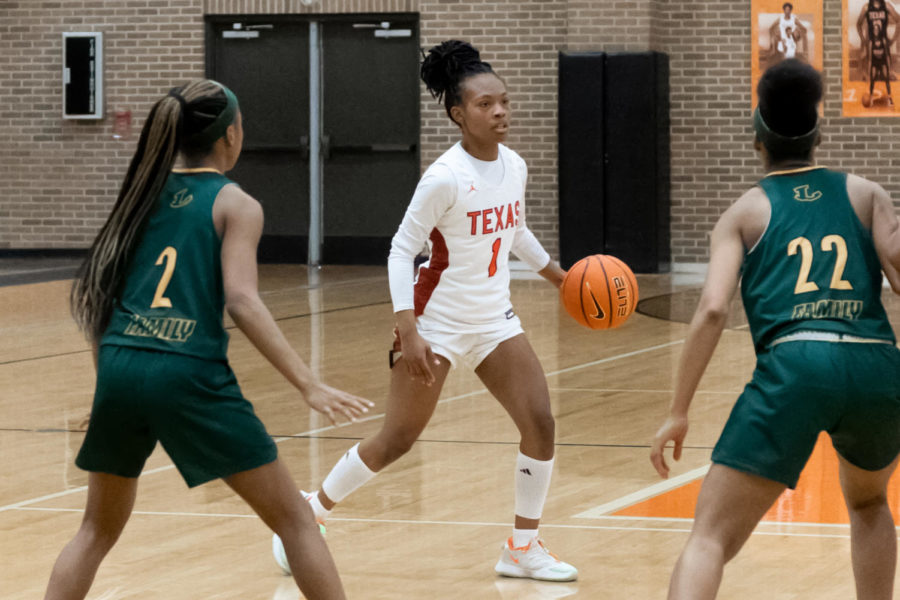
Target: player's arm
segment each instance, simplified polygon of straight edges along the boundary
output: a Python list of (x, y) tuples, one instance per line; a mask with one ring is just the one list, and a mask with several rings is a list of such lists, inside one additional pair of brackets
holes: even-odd
[(557, 262), (553, 260), (527, 226), (526, 222), (524, 204), (525, 191), (527, 187), (527, 166), (524, 161), (520, 161), (520, 168), (522, 175), (523, 197), (522, 208), (518, 220), (511, 250), (516, 256), (555, 287), (559, 289), (566, 274)]
[[(885, 0), (885, 6), (889, 15), (889, 19), (892, 20), (895, 24), (900, 23), (900, 14), (889, 0)], [(888, 34), (885, 30), (885, 36)]]
[(856, 23), (856, 27), (860, 40), (861, 47), (864, 48), (865, 46), (865, 40), (864, 27), (866, 16), (867, 11), (865, 5), (860, 13)]
[(777, 44), (777, 40), (781, 39), (780, 26), (779, 20), (777, 18), (771, 26), (769, 30), (770, 46), (770, 50), (774, 50)]
[(800, 39), (800, 46), (803, 46), (801, 51), (804, 55), (808, 53), (808, 30), (801, 20), (802, 19), (796, 18), (796, 26), (795, 39)]
[(256, 254), (263, 227), (263, 212), (258, 202), (234, 185), (227, 185), (219, 193), (213, 207), (213, 218), (222, 240), (221, 260), (226, 310), (236, 325), (268, 361), (293, 385), (299, 390), (311, 407), (325, 414), (334, 424), (339, 414), (353, 421), (371, 406), (371, 402), (322, 384), (290, 345), (259, 296)]
[(873, 241), (884, 273), (893, 291), (900, 294), (900, 224), (894, 210), (890, 197), (882, 187), (874, 182), (866, 181), (872, 191), (872, 231)]
[(520, 218), (520, 223), (516, 230), (511, 249), (514, 254), (532, 269), (557, 288), (561, 286), (566, 273), (557, 262), (553, 260), (533, 234), (524, 223), (524, 218)]
[(429, 386), (435, 381), (431, 368), (439, 363), (425, 340), (417, 332), (414, 310), (414, 261), (442, 217), (453, 204), (457, 193), (457, 184), (453, 174), (446, 166), (436, 165), (428, 170), (420, 181), (397, 232), (393, 237), (388, 262), (389, 286), (405, 365), (410, 376), (421, 379)]
[(674, 397), (670, 409), (670, 415), (656, 434), (651, 448), (651, 461), (662, 477), (667, 477), (669, 469), (663, 454), (665, 444), (674, 441), (673, 459), (680, 460), (683, 441), (688, 429), (688, 410), (699, 382), (708, 365), (725, 325), (729, 311), (731, 300), (737, 288), (745, 250), (740, 228), (747, 194), (723, 214), (711, 234), (709, 269), (699, 304), (690, 324), (686, 340), (679, 361)]

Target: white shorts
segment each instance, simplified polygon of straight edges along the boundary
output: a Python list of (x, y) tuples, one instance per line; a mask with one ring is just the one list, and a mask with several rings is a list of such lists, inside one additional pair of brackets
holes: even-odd
[(496, 326), (486, 330), (475, 332), (469, 332), (449, 331), (447, 325), (433, 321), (423, 316), (419, 316), (416, 321), (418, 334), (430, 345), (432, 352), (445, 358), (450, 362), (452, 369), (462, 364), (474, 370), (500, 343), (524, 332), (518, 316), (514, 315), (509, 319), (497, 322)]

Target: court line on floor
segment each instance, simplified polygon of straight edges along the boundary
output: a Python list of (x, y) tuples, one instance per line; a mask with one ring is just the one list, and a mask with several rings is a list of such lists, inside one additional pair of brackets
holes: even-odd
[(711, 466), (708, 464), (651, 485), (632, 493), (623, 496), (617, 499), (603, 504), (574, 515), (574, 518), (583, 518), (588, 519), (601, 517), (676, 488), (704, 476)]
[[(613, 356), (584, 363), (570, 367), (544, 373), (549, 377), (627, 358), (684, 343), (685, 339), (680, 339)], [(0, 507), (0, 512), (20, 508), (35, 503), (75, 494), (86, 490), (88, 486), (77, 487), (32, 499), (22, 501)], [(276, 443), (314, 434), (329, 431), (348, 426), (349, 424), (329, 425), (295, 434), (290, 437), (282, 437), (274, 438)], [(440, 400), (437, 404), (443, 404), (481, 394), (488, 394), (487, 389), (481, 389)], [(158, 468), (144, 471), (141, 475), (148, 475), (160, 472), (172, 470), (176, 467), (172, 463)], [(380, 413), (359, 419), (355, 423), (362, 423), (382, 418), (386, 415)]]
[[(640, 394), (647, 393), (674, 394), (674, 389), (637, 389), (615, 388), (592, 388), (570, 387), (551, 387), (548, 388), (552, 391), (569, 391), (607, 393), (633, 393)], [(740, 394), (742, 390), (726, 390), (722, 391), (712, 390), (697, 390), (694, 395), (721, 395), (725, 394), (732, 395), (736, 395)]]
[[(435, 520), (361, 518), (352, 518), (330, 517), (329, 522), (363, 523), (409, 525), (420, 525), (484, 527), (495, 527), (510, 528), (510, 522), (445, 521)], [(610, 531), (629, 531), (679, 533), (690, 533), (690, 528), (662, 527), (643, 527), (627, 526), (541, 523), (541, 529), (560, 529)], [(182, 517), (259, 519), (256, 514), (226, 513), (205, 513), (170, 511), (144, 511), (134, 510), (131, 515), (151, 516)], [(850, 534), (830, 533), (811, 533), (784, 531), (763, 531), (755, 530), (752, 535), (819, 538), (831, 538), (850, 539)], [(16, 510), (40, 512), (59, 512), (82, 513), (83, 509), (42, 507), (21, 507)], [(801, 524), (774, 522), (763, 522), (764, 525), (792, 526)]]

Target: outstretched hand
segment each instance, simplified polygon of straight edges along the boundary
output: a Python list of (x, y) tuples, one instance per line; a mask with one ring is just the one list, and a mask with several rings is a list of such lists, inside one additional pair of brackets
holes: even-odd
[(354, 422), (375, 404), (368, 400), (329, 386), (322, 383), (316, 383), (306, 395), (305, 399), (311, 408), (327, 416), (333, 425), (338, 425), (337, 419), (342, 415), (348, 422)]
[(665, 479), (669, 476), (669, 467), (665, 460), (664, 451), (666, 444), (670, 441), (674, 442), (673, 460), (680, 460), (682, 452), (683, 442), (688, 430), (688, 422), (687, 417), (678, 417), (670, 416), (665, 421), (656, 434), (651, 447), (651, 453), (650, 458), (651, 462), (661, 477)]

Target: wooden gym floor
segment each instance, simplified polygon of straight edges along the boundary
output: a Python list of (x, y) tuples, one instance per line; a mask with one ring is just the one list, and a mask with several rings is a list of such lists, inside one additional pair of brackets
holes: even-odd
[[(557, 463), (541, 530), (551, 549), (580, 568), (579, 582), (555, 584), (497, 578), (492, 569), (511, 527), (517, 434), (510, 420), (470, 372), (452, 371), (434, 418), (411, 452), (342, 504), (329, 522), (328, 539), (350, 599), (663, 599), (669, 574), (688, 534), (696, 490), (728, 411), (753, 370), (754, 354), (738, 304), (695, 400), (687, 447), (670, 480), (661, 482), (648, 461), (648, 447), (670, 400), (677, 361), (700, 285), (697, 276), (641, 275), (641, 309), (621, 329), (600, 333), (581, 329), (560, 310), (555, 290), (528, 277), (512, 282), (513, 301), (547, 374), (557, 426)], [(0, 597), (9, 600), (40, 598), (57, 553), (78, 528), (85, 499), (86, 475), (72, 465), (83, 436), (82, 420), (89, 411), (94, 377), (89, 350), (70, 319), (66, 303), (69, 280), (37, 283), (18, 266), (0, 281), (0, 457)], [(300, 488), (315, 489), (338, 457), (352, 444), (380, 428), (388, 380), (387, 355), (393, 322), (384, 267), (328, 267), (311, 273), (299, 266), (264, 266), (261, 273), (263, 297), (291, 341), (325, 381), (376, 401), (375, 412), (361, 423), (334, 428), (306, 408), (301, 399), (233, 328), (230, 356), (244, 391), (274, 437)], [(190, 491), (159, 448), (146, 465), (133, 518), (100, 570), (89, 599), (212, 599), (295, 600), (300, 593), (270, 558), (270, 532), (221, 481)], [(782, 497), (726, 571), (720, 599), (842, 599), (853, 597), (847, 523), (837, 488), (834, 452), (825, 441), (808, 466), (799, 489)], [(50, 264), (46, 277), (65, 276), (65, 265)], [(900, 321), (900, 302), (886, 298), (892, 318)], [(895, 489), (891, 495), (895, 513), (900, 500)]]

